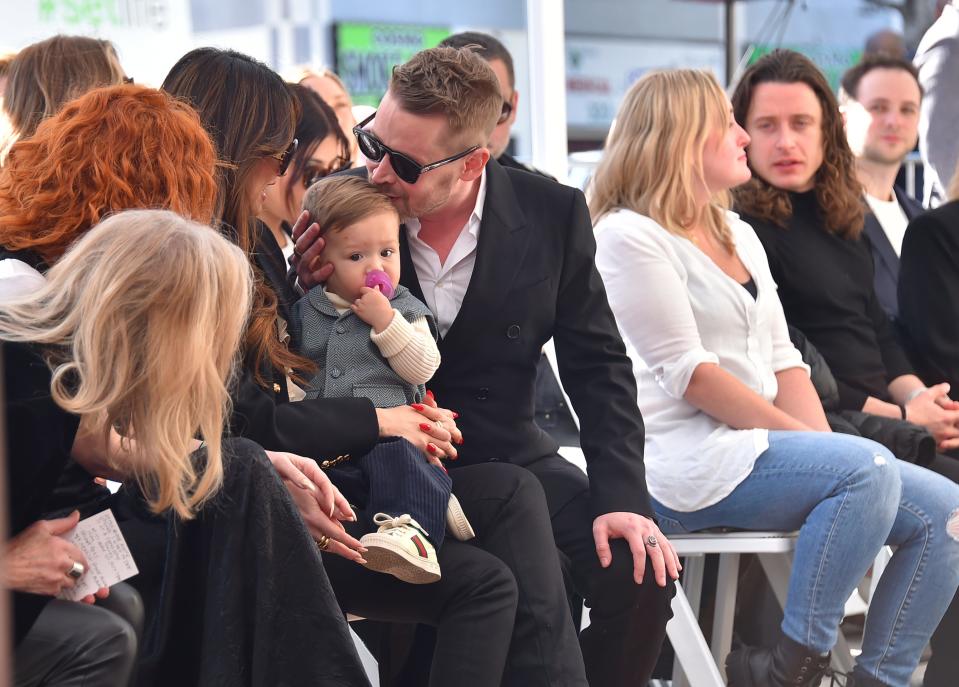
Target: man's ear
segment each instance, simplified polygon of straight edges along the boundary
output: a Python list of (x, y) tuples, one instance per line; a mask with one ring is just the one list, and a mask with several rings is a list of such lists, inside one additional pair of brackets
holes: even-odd
[(482, 172), (490, 158), (490, 153), (487, 148), (481, 147), (466, 157), (463, 171), (459, 178), (464, 181), (473, 181), (481, 176)]
[(518, 112), (519, 92), (514, 89), (511, 100), (512, 110), (509, 119), (511, 123), (515, 122)]

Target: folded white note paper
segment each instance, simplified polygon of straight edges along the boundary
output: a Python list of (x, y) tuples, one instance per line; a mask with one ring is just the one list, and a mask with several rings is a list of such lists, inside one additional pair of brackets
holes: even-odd
[(78, 547), (85, 555), (89, 566), (74, 588), (65, 590), (61, 593), (60, 598), (75, 601), (93, 593), (103, 587), (109, 587), (137, 574), (138, 570), (113, 514), (109, 509), (78, 522), (77, 528), (62, 536)]

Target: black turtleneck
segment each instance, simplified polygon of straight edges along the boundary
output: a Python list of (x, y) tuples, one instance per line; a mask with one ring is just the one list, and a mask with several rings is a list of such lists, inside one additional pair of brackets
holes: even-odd
[(863, 239), (843, 239), (827, 230), (821, 218), (814, 191), (790, 194), (794, 211), (785, 228), (743, 213), (743, 219), (752, 225), (764, 245), (788, 322), (803, 332), (825, 358), (838, 382), (841, 408), (861, 410), (868, 396), (890, 401), (887, 384), (897, 376), (914, 372), (876, 296), (873, 285), (874, 265), (869, 246)]

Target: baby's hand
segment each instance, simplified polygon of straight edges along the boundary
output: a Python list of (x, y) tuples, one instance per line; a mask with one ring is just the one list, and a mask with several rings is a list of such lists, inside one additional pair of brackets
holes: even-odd
[(351, 306), (352, 310), (362, 320), (371, 326), (375, 333), (379, 334), (389, 326), (392, 321), (394, 313), (389, 300), (378, 290), (363, 286), (360, 290), (361, 295)]

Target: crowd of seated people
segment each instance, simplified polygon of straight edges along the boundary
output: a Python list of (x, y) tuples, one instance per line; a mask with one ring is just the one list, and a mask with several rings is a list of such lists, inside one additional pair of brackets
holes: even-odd
[[(724, 660), (732, 687), (818, 685), (829, 669), (846, 602), (884, 545), (895, 547), (871, 603), (860, 654), (844, 685), (905, 687), (931, 644), (925, 687), (951, 684), (959, 657), (950, 648), (959, 631), (959, 403), (949, 393), (959, 381), (959, 307), (948, 295), (959, 280), (958, 199), (926, 214), (893, 184), (904, 155), (915, 145), (923, 90), (909, 62), (872, 56), (845, 75), (839, 101), (813, 63), (796, 52), (776, 50), (749, 67), (729, 98), (709, 72), (683, 69), (648, 73), (629, 88), (586, 194), (520, 164), (504, 152), (518, 101), (509, 53), (492, 37), (467, 32), (396, 66), (378, 110), (356, 123), (344, 85), (329, 72), (306, 72), (293, 84), (246, 54), (215, 48), (194, 49), (174, 63), (159, 89), (132, 84), (107, 41), (59, 35), (23, 49), (7, 66), (3, 106), (15, 135), (0, 168), (0, 318), (7, 434), (8, 521), (1, 580), (15, 600), (14, 685), (369, 685), (345, 619), (351, 613), (386, 685), (636, 686), (650, 682), (662, 649), (681, 563), (668, 536), (716, 528), (797, 531), (796, 553), (779, 635), (769, 647), (739, 645)], [(111, 509), (140, 572), (75, 602), (63, 597), (90, 573), (87, 554), (65, 538), (81, 519)], [(560, 456), (558, 443), (535, 423), (543, 345), (554, 341), (560, 381), (578, 414), (586, 473)], [(387, 365), (404, 379), (425, 349), (438, 361), (406, 397), (372, 370)], [(442, 487), (441, 509), (433, 514), (435, 488), (409, 477), (420, 459)], [(371, 467), (397, 445), (411, 466)], [(401, 511), (384, 506), (384, 483)], [(578, 629), (584, 600), (591, 622)]]

